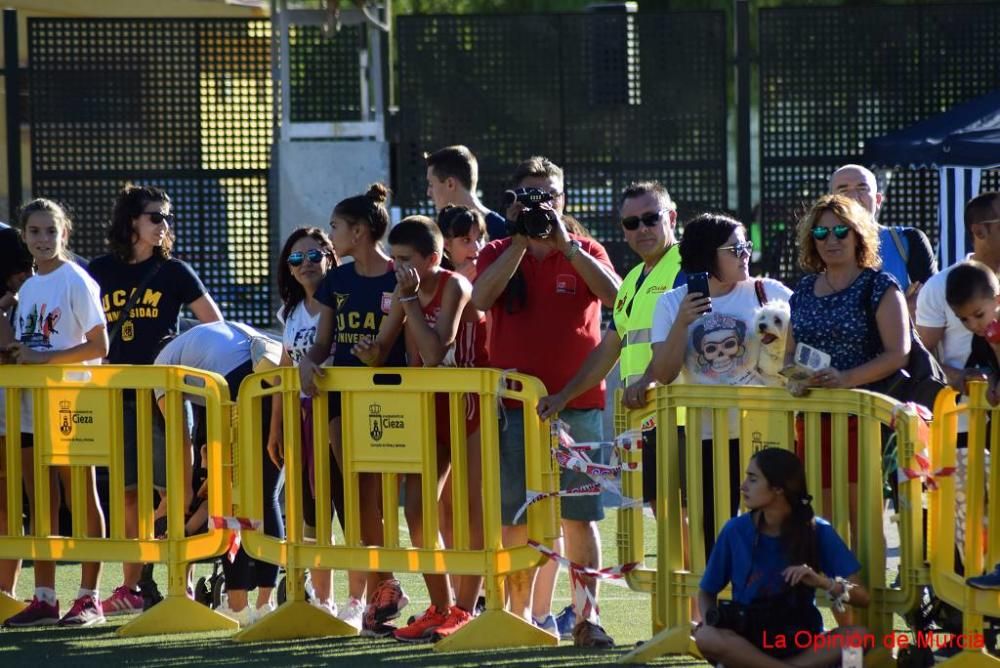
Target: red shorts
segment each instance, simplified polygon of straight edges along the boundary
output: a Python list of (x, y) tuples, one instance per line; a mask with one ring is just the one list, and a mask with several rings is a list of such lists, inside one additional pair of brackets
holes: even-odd
[[(441, 445), (450, 445), (451, 439), (450, 433), (449, 402), (447, 393), (435, 393), (436, 432), (437, 442)], [(479, 430), (479, 396), (475, 394), (464, 394), (464, 402), (466, 437)]]
[[(832, 464), (831, 443), (832, 427), (830, 414), (823, 413), (821, 417), (821, 425), (820, 429), (821, 437), (822, 481), (824, 489), (832, 487)], [(850, 483), (858, 483), (858, 422), (856, 416), (848, 416), (847, 440), (848, 458), (848, 477)], [(805, 462), (804, 431), (804, 418), (800, 415), (795, 419), (796, 439), (796, 453), (803, 462)]]

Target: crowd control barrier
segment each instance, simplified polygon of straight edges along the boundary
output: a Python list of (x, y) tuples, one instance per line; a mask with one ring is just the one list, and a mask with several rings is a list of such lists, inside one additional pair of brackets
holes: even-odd
[[(287, 600), (280, 608), (233, 637), (237, 641), (357, 634), (354, 628), (305, 602), (303, 575), (307, 568), (485, 576), (487, 610), (464, 628), (434, 645), (436, 652), (516, 646), (555, 646), (557, 639), (504, 609), (503, 577), (539, 565), (545, 557), (528, 545), (504, 547), (501, 532), (498, 418), (502, 418), (501, 398), (524, 404), (527, 485), (530, 490), (543, 493), (559, 491), (559, 472), (554, 462), (549, 424), (540, 420), (533, 409), (546, 390), (535, 377), (489, 369), (391, 368), (330, 368), (316, 381), (321, 393), (312, 403), (316, 510), (316, 539), (305, 541), (302, 528), (302, 469), (304, 461), (299, 431), (300, 389), (296, 368), (253, 375), (244, 380), (239, 393), (240, 515), (251, 520), (262, 515), (262, 500), (254, 482), (261, 477), (260, 398), (269, 395), (282, 395), (287, 538), (280, 540), (253, 529), (242, 531), (242, 545), (250, 556), (287, 567)], [(438, 542), (437, 457), (435, 442), (435, 393), (447, 393), (449, 413), (454, 547), (442, 548)], [(484, 548), (472, 550), (469, 539), (469, 493), (465, 419), (466, 394), (479, 395), (482, 487), (470, 493), (482, 495)], [(338, 391), (342, 414), (342, 459), (346, 510), (345, 545), (335, 545), (331, 537), (330, 462), (327, 394)], [(415, 475), (421, 476), (424, 548), (401, 547), (398, 516), (400, 478)], [(383, 546), (362, 545), (359, 500), (359, 475), (376, 473), (382, 481)], [(549, 546), (558, 534), (558, 499), (549, 495), (528, 508), (528, 538)], [(278, 386), (268, 384), (280, 376)]]
[[(7, 437), (3, 467), (6, 478), (6, 505), (10, 519), (6, 533), (0, 535), (0, 559), (30, 558), (35, 560), (164, 563), (168, 569), (168, 585), (165, 600), (118, 629), (118, 635), (131, 636), (236, 629), (237, 623), (186, 597), (186, 566), (191, 563), (224, 553), (229, 532), (211, 528), (205, 533), (185, 538), (184, 476), (183, 471), (183, 395), (200, 396), (207, 408), (209, 513), (228, 516), (230, 507), (231, 443), (230, 437), (232, 405), (225, 380), (219, 375), (182, 367), (142, 366), (26, 366), (0, 365), (0, 388), (5, 388)], [(124, 509), (123, 392), (135, 390), (138, 440), (138, 489), (151, 492), (138, 495), (138, 538), (126, 538)], [(166, 451), (168, 508), (166, 537), (155, 538), (152, 501), (153, 477), (152, 419), (157, 408), (152, 388), (165, 388)], [(25, 394), (33, 407), (34, 429), (33, 463), (35, 486), (33, 498), (34, 515), (31, 530), (25, 532), (20, 521), (23, 486), (19, 442), (9, 435), (21, 433), (21, 397)], [(88, 537), (86, 529), (86, 495), (84, 483), (87, 467), (107, 467), (109, 476), (107, 537)], [(49, 476), (53, 467), (71, 467), (72, 482), (69, 503), (73, 519), (71, 536), (55, 536), (50, 514)], [(104, 571), (105, 583), (118, 575)]]
[[(638, 431), (644, 419), (654, 415), (657, 430), (656, 515), (655, 569), (644, 566), (643, 527), (641, 474), (634, 469), (623, 469), (624, 508), (619, 511), (619, 546), (621, 563), (643, 563), (626, 577), (631, 589), (651, 593), (653, 638), (623, 657), (623, 663), (645, 663), (664, 654), (699, 654), (692, 639), (691, 606), (707, 563), (702, 528), (704, 512), (700, 484), (703, 468), (701, 438), (703, 424), (712, 424), (713, 488), (716, 533), (730, 517), (730, 496), (739, 492), (730, 485), (728, 466), (739, 465), (740, 479), (753, 452), (763, 447), (795, 448), (796, 419), (803, 420), (807, 482), (817, 514), (829, 520), (843, 539), (850, 544), (850, 490), (848, 474), (848, 432), (856, 426), (858, 446), (857, 543), (851, 546), (862, 565), (861, 580), (871, 594), (871, 606), (854, 611), (854, 623), (863, 624), (877, 639), (893, 630), (892, 615), (910, 610), (917, 604), (920, 586), (929, 578), (924, 562), (920, 479), (909, 479), (899, 483), (900, 587), (887, 586), (885, 575), (886, 549), (883, 535), (882, 428), (894, 428), (902, 466), (926, 447), (926, 429), (914, 409), (881, 395), (855, 390), (815, 390), (801, 398), (792, 398), (784, 388), (671, 385), (651, 389), (647, 408), (629, 411), (620, 408), (616, 416), (616, 432)], [(831, 508), (824, 508), (821, 455), (822, 414), (828, 414), (832, 441)], [(684, 538), (680, 493), (683, 474), (688, 482), (686, 514), (691, 539)], [(677, 412), (686, 408), (686, 443), (683, 459), (678, 436)], [(866, 663), (880, 664), (891, 661), (890, 649), (881, 646), (866, 658)], [(730, 462), (729, 438), (739, 439), (739, 462)], [(633, 448), (622, 453), (626, 462), (641, 462), (641, 452)], [(730, 411), (737, 411), (740, 428), (730, 433)]]
[[(1000, 471), (995, 464), (987, 468), (985, 460), (990, 443), (1000, 442), (1000, 415), (986, 400), (986, 383), (970, 383), (968, 403), (956, 404), (957, 394), (949, 389), (939, 394), (934, 411), (935, 418), (930, 459), (919, 473), (927, 480), (929, 509), (928, 528), (928, 556), (930, 564), (930, 578), (934, 593), (939, 598), (962, 611), (963, 627), (957, 644), (963, 651), (944, 661), (948, 666), (998, 666), (1000, 659), (985, 653), (984, 617), (1000, 618), (1000, 591), (972, 588), (965, 579), (991, 570), (1000, 560), (1000, 532), (993, 526), (1000, 513)], [(964, 470), (960, 472), (958, 437), (960, 422), (968, 431)], [(964, 535), (964, 545), (956, 552), (956, 528), (957, 524)], [(959, 558), (965, 575), (958, 574)], [(964, 477), (964, 490), (959, 490), (959, 481)], [(964, 505), (958, 498), (964, 492)], [(936, 641), (931, 639), (932, 650)]]

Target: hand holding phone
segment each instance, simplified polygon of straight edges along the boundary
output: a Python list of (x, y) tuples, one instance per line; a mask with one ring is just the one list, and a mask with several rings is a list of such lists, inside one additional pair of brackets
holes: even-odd
[[(703, 298), (710, 298), (709, 287), (709, 274), (706, 272), (698, 272), (687, 275), (687, 286), (689, 296), (697, 292)], [(701, 313), (710, 313), (712, 309), (710, 299), (707, 306)]]

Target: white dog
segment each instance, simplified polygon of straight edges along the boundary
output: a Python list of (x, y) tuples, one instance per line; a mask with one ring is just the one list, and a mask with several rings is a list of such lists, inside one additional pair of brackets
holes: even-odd
[(753, 330), (760, 340), (757, 369), (766, 384), (772, 386), (784, 386), (786, 379), (779, 374), (783, 367), (787, 335), (790, 322), (790, 307), (787, 301), (769, 301), (756, 310), (754, 315)]

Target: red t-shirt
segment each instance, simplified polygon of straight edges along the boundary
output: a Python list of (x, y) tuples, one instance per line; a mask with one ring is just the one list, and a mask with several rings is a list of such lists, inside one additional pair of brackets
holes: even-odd
[[(578, 370), (589, 353), (598, 346), (601, 339), (601, 302), (561, 252), (554, 250), (539, 261), (529, 251), (522, 258), (519, 268), (526, 282), (525, 300), (513, 314), (506, 311), (506, 294), (501, 294), (490, 310), (492, 321), (489, 346), (490, 364), (493, 368), (512, 369), (540, 378), (550, 394), (561, 390)], [(567, 407), (578, 409), (605, 408), (604, 380), (569, 402)], [(489, 243), (479, 254), (476, 268), (479, 276), (511, 245), (512, 240), (508, 238)], [(603, 246), (591, 239), (570, 235), (581, 243), (581, 251), (589, 254), (610, 270), (614, 269)]]
[[(453, 365), (461, 368), (478, 367), (487, 367), (489, 363), (486, 336), (487, 329), (485, 315), (480, 313), (469, 302), (461, 315), (461, 319), (454, 344)], [(453, 272), (441, 268), (437, 289), (431, 301), (421, 307), (425, 320), (432, 329), (436, 326), (441, 307), (444, 289)], [(414, 367), (422, 364), (418, 354), (414, 356)]]

